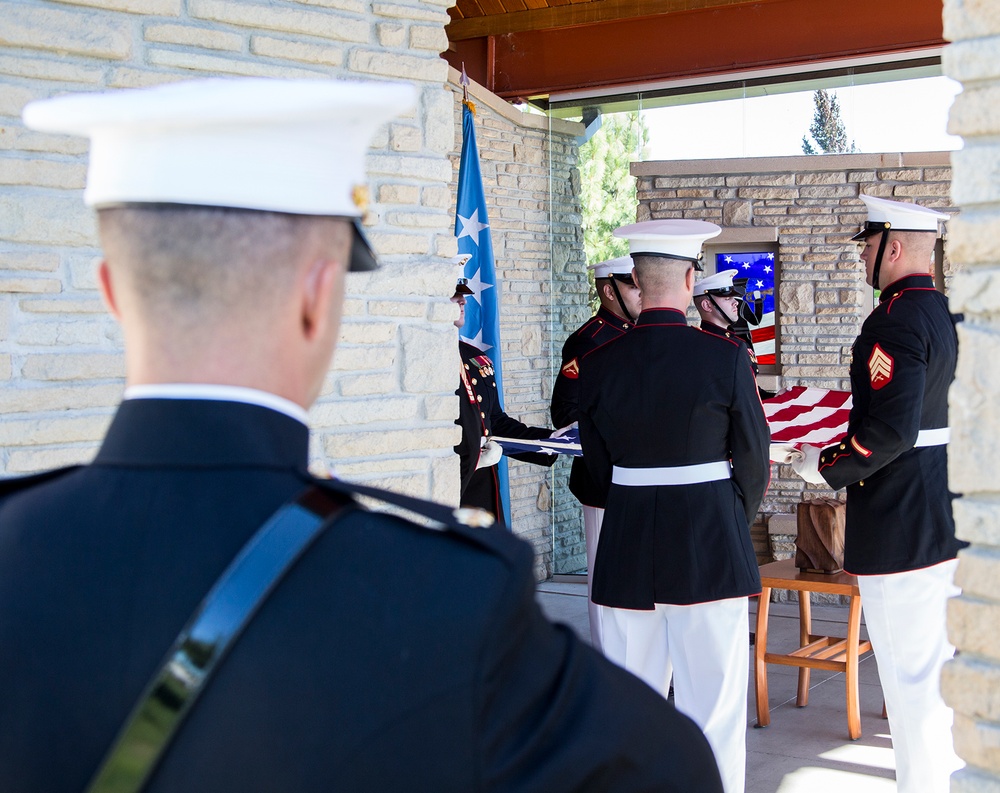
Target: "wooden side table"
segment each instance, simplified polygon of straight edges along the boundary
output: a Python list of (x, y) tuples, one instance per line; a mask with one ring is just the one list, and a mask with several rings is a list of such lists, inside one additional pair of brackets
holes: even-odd
[[(758, 605), (754, 654), (755, 662), (755, 690), (758, 728), (769, 725), (767, 663), (800, 667), (796, 703), (799, 708), (808, 705), (810, 673), (813, 668), (844, 672), (846, 680), (846, 696), (848, 732), (851, 741), (861, 737), (860, 707), (858, 689), (858, 657), (872, 650), (870, 642), (860, 640), (861, 599), (856, 577), (847, 573), (825, 574), (802, 573), (796, 568), (792, 558), (763, 565), (760, 569), (762, 589)], [(788, 654), (766, 652), (770, 595), (772, 588), (799, 591), (800, 647)], [(850, 597), (847, 637), (841, 638), (811, 634), (811, 592), (845, 595)]]

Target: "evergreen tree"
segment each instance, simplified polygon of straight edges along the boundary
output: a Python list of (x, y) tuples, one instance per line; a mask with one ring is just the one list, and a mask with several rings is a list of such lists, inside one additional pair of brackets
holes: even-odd
[(646, 140), (648, 134), (644, 123), (637, 112), (604, 115), (601, 127), (587, 143), (580, 147), (579, 164), (581, 187), (582, 226), (584, 231), (584, 248), (588, 265), (628, 254), (627, 241), (612, 237), (612, 232), (621, 225), (635, 222), (637, 206), (636, 184), (629, 172), (629, 163), (639, 158), (639, 140)]
[(854, 141), (849, 141), (841, 115), (837, 96), (821, 88), (813, 93), (815, 109), (813, 121), (809, 129), (809, 135), (802, 137), (802, 151), (809, 155), (823, 153), (851, 153), (857, 151)]

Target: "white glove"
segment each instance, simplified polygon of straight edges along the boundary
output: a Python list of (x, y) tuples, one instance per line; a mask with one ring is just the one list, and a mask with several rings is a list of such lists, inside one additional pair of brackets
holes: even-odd
[(487, 441), (482, 447), (479, 459), (476, 467), (477, 469), (489, 467), (497, 464), (500, 460), (503, 454), (502, 448), (499, 443), (491, 441)]
[(790, 462), (796, 473), (804, 480), (809, 483), (827, 485), (826, 481), (819, 472), (818, 467), (819, 463), (820, 447), (805, 444), (797, 451), (792, 454)]
[(557, 438), (561, 437), (571, 430), (578, 427), (578, 422), (575, 421), (570, 424), (564, 427), (558, 429), (553, 432), (548, 438)]
[(788, 444), (772, 443), (769, 447), (769, 456), (771, 461), (781, 464), (791, 464), (793, 460), (804, 457), (793, 444)]

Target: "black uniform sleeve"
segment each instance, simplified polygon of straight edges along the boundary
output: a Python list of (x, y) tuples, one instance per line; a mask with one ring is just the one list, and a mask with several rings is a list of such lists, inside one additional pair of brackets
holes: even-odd
[(497, 640), (484, 647), (478, 671), (481, 768), (481, 789), (520, 792), (547, 790), (573, 791), (586, 790), (671, 793), (721, 793), (722, 785), (712, 751), (698, 727), (637, 678), (610, 663), (579, 641), (567, 627), (551, 625), (542, 615), (534, 599), (530, 552), (526, 547), (503, 597), (497, 599), (498, 610), (487, 634)]
[[(547, 428), (529, 426), (506, 414), (497, 404), (491, 415), (491, 425), (493, 434), (500, 437), (534, 440), (548, 438), (554, 430)], [(546, 466), (552, 466), (557, 455), (553, 455), (537, 453), (521, 453), (508, 456), (521, 461)]]
[[(877, 346), (886, 360), (891, 359), (891, 378), (879, 389), (869, 386), (866, 394), (867, 410), (863, 406), (857, 419), (852, 415), (849, 435), (821, 452), (819, 470), (832, 488), (838, 489), (867, 478), (913, 447), (919, 431), (927, 366), (927, 353), (924, 345), (912, 328), (885, 311), (871, 317), (870, 335), (877, 340), (877, 345), (856, 346), (856, 351), (868, 358)], [(861, 394), (855, 394), (855, 407), (859, 405)], [(854, 366), (869, 366), (865, 360)]]
[(594, 393), (599, 381), (599, 375), (587, 375), (588, 370), (585, 366), (581, 372), (580, 397), (580, 408), (578, 414), (578, 426), (584, 462), (593, 482), (593, 506), (605, 506), (610, 489), (613, 469), (612, 460), (606, 444), (599, 432), (593, 418), (594, 402)]
[(574, 354), (574, 337), (571, 336), (564, 344), (562, 352), (562, 360), (559, 373), (556, 378), (553, 388), (550, 406), (550, 416), (555, 427), (559, 428), (564, 427), (577, 420), (578, 414), (579, 386), (579, 370)]
[(769, 483), (770, 475), (769, 442), (770, 434), (749, 359), (742, 352), (737, 357), (734, 376), (734, 391), (730, 413), (730, 444), (734, 479), (741, 491), (748, 524), (752, 525)]

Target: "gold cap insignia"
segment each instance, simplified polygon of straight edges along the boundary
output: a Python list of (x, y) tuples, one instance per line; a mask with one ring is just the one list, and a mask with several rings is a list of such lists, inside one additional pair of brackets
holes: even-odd
[(369, 189), (367, 185), (354, 185), (351, 196), (354, 204), (362, 213), (366, 212), (368, 207), (370, 197), (369, 193)]

